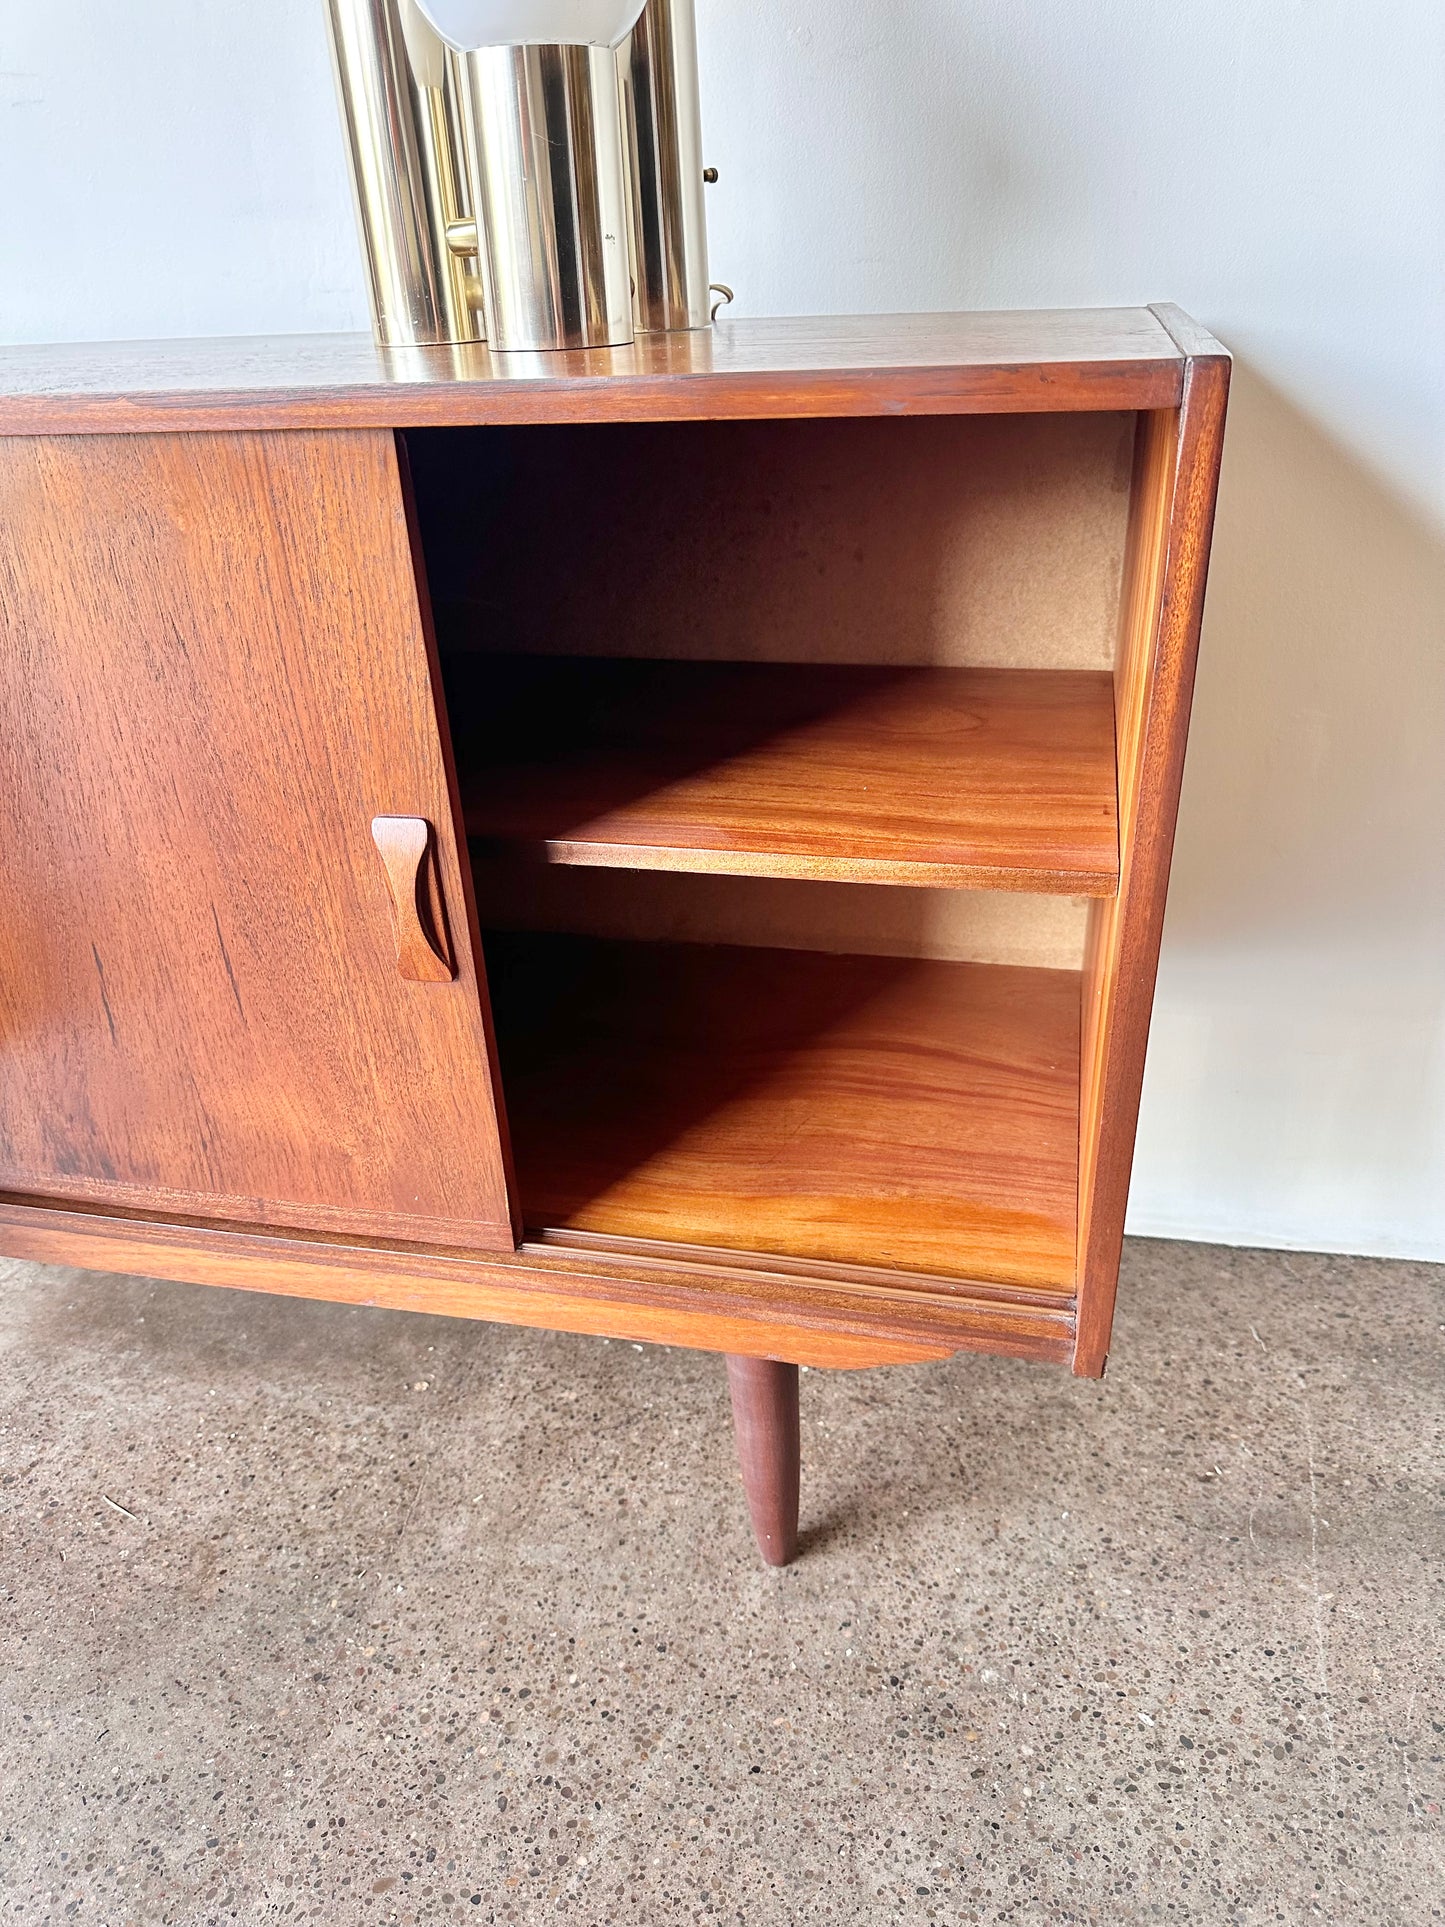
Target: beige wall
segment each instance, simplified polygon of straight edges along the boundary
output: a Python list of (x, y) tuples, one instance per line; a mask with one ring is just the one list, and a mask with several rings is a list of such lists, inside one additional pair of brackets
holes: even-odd
[(1133, 1196), (1136, 1229), (1445, 1257), (1445, 542), (1426, 518), (1245, 363), (1236, 370), (1209, 599)]

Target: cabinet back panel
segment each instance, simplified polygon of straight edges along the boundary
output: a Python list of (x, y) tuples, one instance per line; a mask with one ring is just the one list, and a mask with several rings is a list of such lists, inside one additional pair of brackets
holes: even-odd
[(477, 856), (474, 866), (480, 920), (485, 928), (566, 932), (600, 937), (755, 945), (850, 954), (925, 958), (1076, 970), (1083, 964), (1088, 900), (1018, 893), (545, 866)]
[(1090, 414), (621, 425), (415, 432), (407, 437), (442, 648), (733, 660), (1104, 669), (1112, 667), (1129, 492), (1133, 415)]

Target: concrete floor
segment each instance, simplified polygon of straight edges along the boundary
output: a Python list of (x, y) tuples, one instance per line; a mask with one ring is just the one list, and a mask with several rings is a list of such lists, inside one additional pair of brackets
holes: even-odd
[(1102, 1387), (1045, 1367), (979, 1357), (859, 1375), (804, 1375), (805, 1556), (781, 1575), (756, 1562), (732, 1468), (723, 1368), (703, 1355), (0, 1263), (0, 1923), (575, 1923), (1180, 1922), (1421, 1923), (1445, 1919), (1442, 1433), (1445, 1271), (1421, 1266), (1135, 1242), (1128, 1250), (1115, 1355)]

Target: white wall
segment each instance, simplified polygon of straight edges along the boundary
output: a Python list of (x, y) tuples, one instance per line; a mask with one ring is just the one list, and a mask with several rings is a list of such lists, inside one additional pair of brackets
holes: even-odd
[[(1131, 1213), (1133, 1228), (1242, 1241), (1445, 1257), (1445, 231), (1444, 12), (1435, 0), (1223, 0), (1196, 10), (1123, 0), (699, 0), (709, 158), (723, 175), (711, 198), (714, 270), (754, 313), (1180, 301), (1239, 356), (1205, 642)], [(0, 35), (0, 341), (365, 327), (366, 309), (318, 0), (8, 0)]]

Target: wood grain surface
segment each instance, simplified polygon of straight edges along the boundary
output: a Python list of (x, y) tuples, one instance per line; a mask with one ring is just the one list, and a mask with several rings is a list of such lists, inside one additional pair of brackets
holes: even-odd
[[(0, 688), (0, 1186), (191, 1215), (507, 1247), (514, 1241), (463, 877), (392, 435), (369, 433), (39, 439), (0, 441), (0, 594), (7, 656)], [(372, 840), (372, 817), (394, 813), (428, 819), (458, 968), (456, 982), (412, 983), (399, 975), (388, 886)]]
[(166, 432), (189, 429), (446, 426), (484, 423), (965, 412), (1100, 410), (1172, 406), (1180, 394), (1183, 357), (1168, 333), (1145, 308), (891, 316), (738, 319), (704, 332), (644, 335), (628, 348), (565, 353), (492, 355), (485, 347), (379, 349), (367, 334), (63, 345), (0, 350), (0, 435)]
[(557, 864), (1103, 895), (1117, 887), (1117, 847), (1112, 684), (1103, 673), (988, 670), (916, 670), (471, 656), (451, 664), (447, 680), (468, 834)]
[(487, 936), (494, 1008), (523, 1216), (529, 1229), (587, 1232), (972, 1280), (990, 1280), (1072, 1294), (1077, 1200), (1079, 1003), (1078, 973), (708, 946), (623, 944), (554, 936)]

